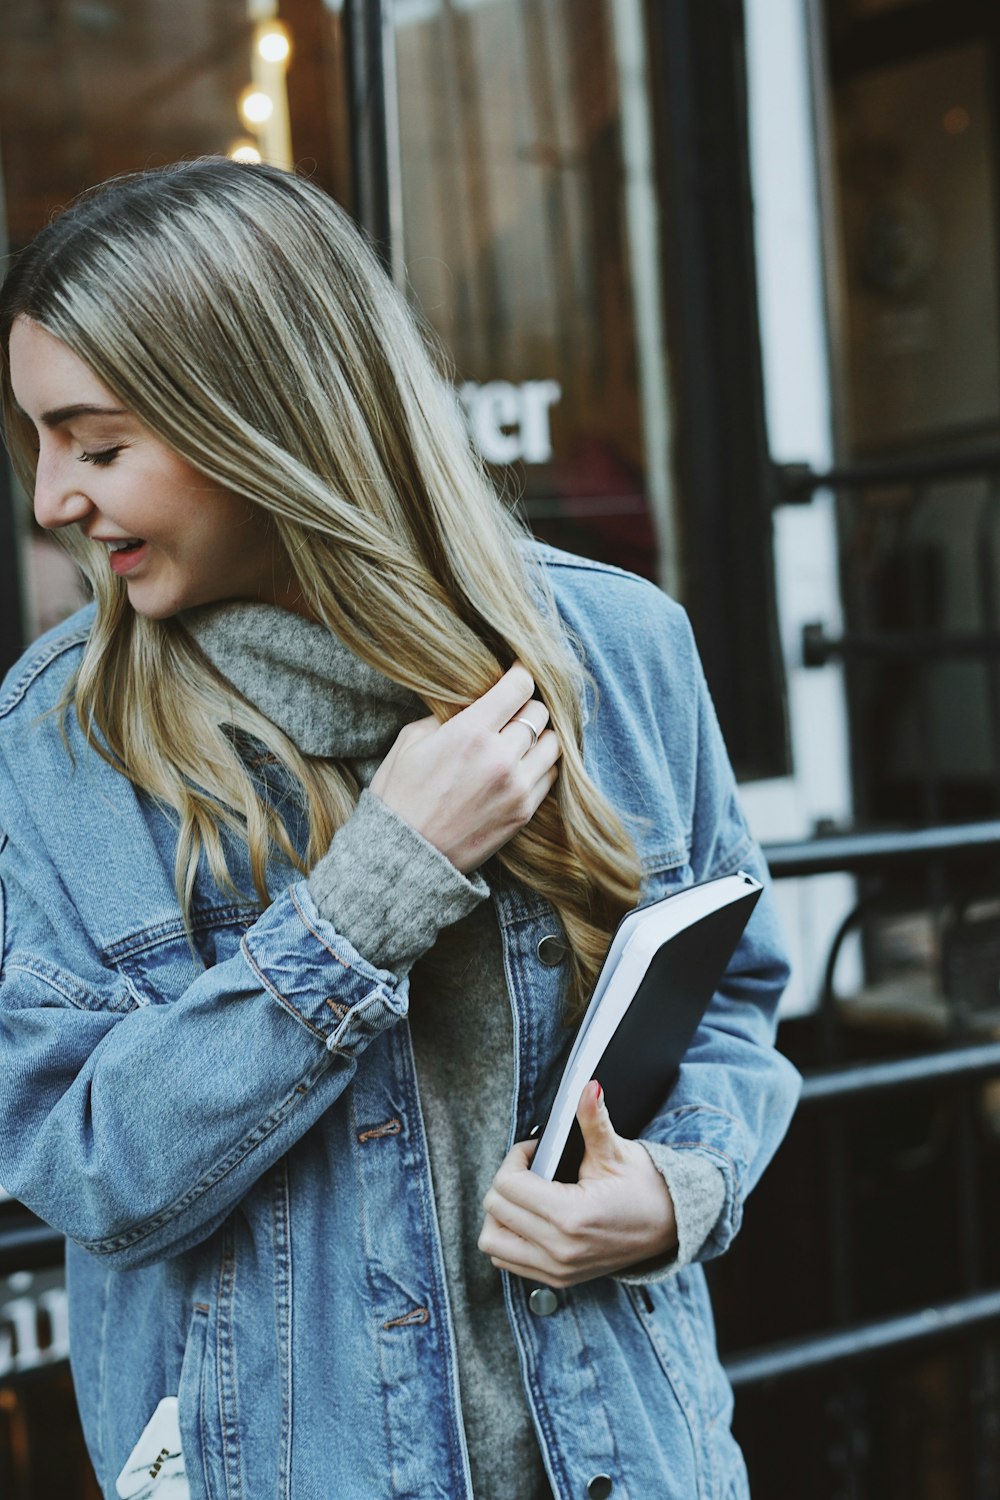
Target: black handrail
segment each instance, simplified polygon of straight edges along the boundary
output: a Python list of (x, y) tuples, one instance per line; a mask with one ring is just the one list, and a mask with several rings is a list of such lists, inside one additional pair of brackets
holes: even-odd
[(756, 1385), (864, 1361), (880, 1355), (896, 1355), (1000, 1322), (1000, 1290), (991, 1290), (947, 1303), (931, 1305), (914, 1312), (844, 1328), (834, 1332), (782, 1342), (762, 1349), (748, 1351), (724, 1360), (726, 1372), (735, 1390)]
[(808, 463), (792, 463), (774, 466), (777, 479), (776, 492), (778, 503), (808, 503), (817, 491), (859, 489), (900, 484), (917, 484), (943, 479), (1000, 473), (1000, 447), (986, 446), (933, 456), (893, 460), (877, 460), (833, 467), (825, 471), (814, 470)]
[[(1000, 1323), (1000, 1289), (971, 1287), (965, 1298), (859, 1324), (853, 1323), (824, 1332), (731, 1354), (723, 1360), (729, 1379), (737, 1390), (838, 1368), (852, 1367), (879, 1356), (899, 1356), (940, 1340), (975, 1334)], [(957, 859), (1000, 851), (1000, 820), (913, 830), (837, 834), (794, 843), (772, 844), (764, 849), (775, 878), (792, 878), (830, 873), (869, 874), (928, 862), (936, 866)], [(805, 1077), (801, 1103), (834, 1111), (856, 1099), (892, 1091), (969, 1082), (1000, 1073), (1000, 1042), (952, 1047), (914, 1057), (828, 1068)]]
[(49, 1269), (59, 1265), (64, 1260), (65, 1242), (63, 1235), (42, 1222), (33, 1220), (26, 1222), (22, 1214), (14, 1223), (7, 1225), (0, 1223), (0, 1278), (20, 1271)]
[(855, 1098), (919, 1088), (931, 1085), (984, 1078), (1000, 1073), (1000, 1043), (995, 1042), (954, 1048), (876, 1063), (851, 1065), (805, 1075), (800, 1105), (826, 1105)]
[(838, 636), (829, 636), (821, 622), (809, 622), (802, 626), (802, 644), (803, 664), (808, 667), (822, 667), (832, 660), (915, 660), (925, 663), (932, 661), (1000, 661), (1000, 632), (995, 630), (977, 631), (960, 631), (941, 630), (847, 631)]
[(1000, 820), (938, 826), (922, 829), (840, 833), (792, 842), (766, 844), (763, 849), (774, 878), (792, 878), (829, 873), (862, 873), (874, 870), (922, 863), (932, 857), (936, 860), (958, 858), (995, 848), (1000, 854)]

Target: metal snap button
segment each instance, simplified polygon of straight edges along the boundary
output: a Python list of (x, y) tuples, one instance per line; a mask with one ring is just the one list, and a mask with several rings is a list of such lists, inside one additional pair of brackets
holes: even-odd
[(531, 1292), (528, 1299), (531, 1312), (537, 1316), (549, 1316), (558, 1309), (558, 1299), (554, 1291), (547, 1287), (536, 1287)]
[(587, 1485), (587, 1492), (588, 1500), (607, 1500), (613, 1490), (613, 1483), (609, 1475), (600, 1474), (593, 1477)]
[(537, 946), (537, 957), (542, 964), (548, 967), (557, 967), (563, 960), (566, 953), (566, 947), (562, 939), (557, 934), (547, 934), (541, 938)]

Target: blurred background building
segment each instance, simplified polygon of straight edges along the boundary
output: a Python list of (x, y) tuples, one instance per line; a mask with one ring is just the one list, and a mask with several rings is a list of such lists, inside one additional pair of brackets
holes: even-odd
[[(1000, 9), (993, 0), (170, 0), (3, 0), (0, 36), (0, 247), (14, 252), (82, 188), (113, 174), (203, 153), (247, 154), (307, 172), (356, 214), (447, 353), (472, 438), (539, 537), (654, 578), (688, 606), (754, 830), (770, 849), (796, 968), (779, 1042), (811, 1077), (791, 1138), (753, 1202), (739, 1246), (712, 1272), (722, 1341), (738, 1391), (736, 1426), (759, 1500), (994, 1500), (1000, 1493), (1000, 1242), (996, 1198), (1000, 1056), (1000, 656), (1000, 292)], [(12, 1201), (0, 1202), (0, 1494), (15, 1500), (94, 1495), (72, 1410), (58, 1241)], [(0, 469), (0, 656), (3, 665), (80, 601), (74, 572)]]

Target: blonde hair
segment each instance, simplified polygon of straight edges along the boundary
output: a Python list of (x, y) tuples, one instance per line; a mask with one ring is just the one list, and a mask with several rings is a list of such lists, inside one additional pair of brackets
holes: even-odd
[[(517, 657), (531, 672), (563, 747), (557, 784), (530, 821), (496, 856), (507, 872), (551, 901), (562, 922), (571, 952), (569, 1009), (575, 1015), (591, 986), (615, 923), (638, 896), (639, 867), (632, 839), (583, 766), (581, 713), (586, 676), (561, 627), (541, 570), (524, 564), (524, 531), (498, 500), (460, 427), (453, 398), (403, 300), (346, 214), (308, 180), (268, 167), (210, 158), (112, 180), (85, 195), (50, 224), (17, 260), (0, 297), (4, 419), (12, 461), (29, 494), (34, 484), (33, 432), (10, 393), (8, 342), (13, 320), (24, 315), (64, 342), (138, 419), (200, 472), (269, 512), (309, 610), (364, 660), (418, 695), (442, 721), (486, 691)], [(353, 808), (360, 790), (345, 764), (309, 758), (213, 670), (177, 620), (139, 617), (98, 546), (77, 535), (71, 545), (96, 597), (96, 621), (68, 696), (88, 740), (132, 782), (178, 815), (176, 878), (180, 906), (188, 914), (202, 852), (217, 881), (233, 889), (223, 833), (245, 840), (258, 897), (267, 902), (267, 861), (277, 851), (307, 871)], [(239, 734), (252, 735), (300, 781), (308, 811), (309, 847), (298, 852), (278, 809), (262, 798), (239, 751)]]

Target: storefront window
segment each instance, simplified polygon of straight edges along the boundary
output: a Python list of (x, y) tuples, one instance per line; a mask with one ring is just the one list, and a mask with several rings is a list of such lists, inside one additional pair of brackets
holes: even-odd
[(1000, 728), (995, 712), (997, 682), (993, 660), (956, 644), (994, 628), (1000, 572), (995, 484), (988, 466), (969, 472), (978, 451), (995, 448), (1000, 430), (1000, 245), (1000, 166), (996, 134), (997, 58), (993, 22), (984, 11), (976, 27), (943, 5), (934, 8), (934, 26), (916, 33), (904, 14), (850, 25), (841, 0), (830, 0), (835, 200), (838, 212), (834, 276), (840, 321), (834, 343), (842, 454), (846, 460), (871, 459), (918, 465), (929, 457), (957, 462), (955, 475), (871, 488), (841, 507), (846, 601), (851, 630), (937, 638), (937, 655), (916, 643), (908, 656), (852, 663), (850, 680), (864, 781), (857, 803), (869, 817), (899, 820), (982, 817), (995, 809)]
[[(473, 438), (507, 496), (522, 506), (536, 534), (560, 546), (675, 584), (667, 455), (668, 411), (658, 288), (658, 228), (649, 170), (649, 131), (640, 6), (603, 0), (395, 0), (393, 7), (402, 211), (402, 271), (407, 289), (447, 348)], [(625, 68), (630, 69), (628, 95), (621, 86)]]
[(985, 42), (936, 52), (846, 79), (835, 93), (845, 306), (844, 438), (854, 452), (881, 452), (901, 446), (982, 435), (1000, 425), (1000, 349), (995, 332), (1000, 316), (998, 274), (996, 164), (990, 96), (990, 56)]

